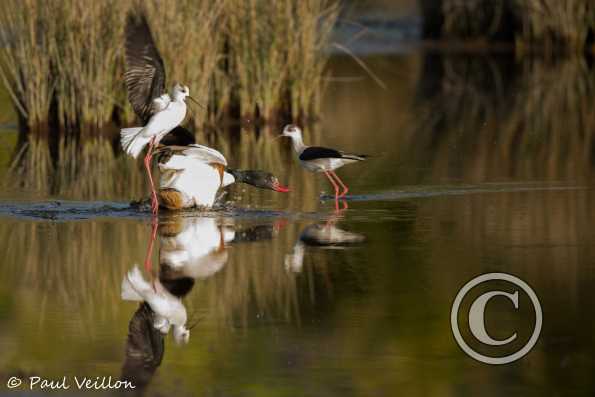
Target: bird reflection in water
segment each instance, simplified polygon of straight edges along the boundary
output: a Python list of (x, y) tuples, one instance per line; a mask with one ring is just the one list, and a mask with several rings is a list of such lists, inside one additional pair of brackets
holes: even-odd
[(286, 270), (296, 273), (302, 272), (305, 253), (307, 247), (333, 248), (340, 248), (355, 245), (365, 241), (366, 237), (361, 234), (347, 231), (337, 227), (337, 223), (343, 218), (342, 211), (336, 211), (324, 222), (312, 224), (304, 228), (300, 234), (295, 244), (291, 253), (286, 255), (284, 263)]
[(206, 279), (220, 271), (225, 265), (228, 259), (227, 246), (233, 243), (262, 241), (273, 238), (286, 223), (284, 219), (278, 219), (273, 222), (236, 230), (235, 226), (222, 218), (173, 216), (161, 218), (159, 225), (153, 223), (146, 258), (150, 264), (155, 238), (159, 235), (159, 264), (158, 277), (153, 278), (151, 268), (147, 269), (150, 276), (145, 278), (139, 267), (135, 265), (123, 278), (121, 288), (121, 295), (124, 300), (141, 302), (129, 323), (129, 330), (121, 379), (134, 383), (138, 393), (142, 394), (163, 359), (165, 336), (173, 329), (173, 338), (176, 343), (182, 345), (188, 343), (192, 326), (188, 326), (188, 314), (182, 299), (191, 292), (197, 280)]
[(135, 387), (136, 395), (143, 395), (145, 390), (162, 361), (165, 348), (164, 340), (169, 331), (173, 327), (174, 340), (180, 344), (188, 343), (190, 331), (186, 328), (187, 314), (181, 299), (191, 291), (195, 281), (191, 279), (171, 280), (156, 280), (151, 283), (145, 280), (139, 268), (135, 266), (123, 277), (121, 294), (123, 299), (141, 302), (130, 321), (125, 351), (125, 358), (120, 379), (130, 381)]
[[(137, 301), (146, 303), (153, 312), (153, 322), (154, 328), (159, 330), (162, 334), (167, 335), (172, 327), (174, 340), (178, 343), (187, 343), (189, 338), (189, 331), (186, 327), (187, 317), (187, 312), (181, 298), (190, 291), (191, 287), (186, 289), (183, 294), (173, 294), (166, 286), (162, 284), (160, 279), (155, 280), (151, 283), (145, 280), (139, 268), (135, 265), (131, 271), (123, 278), (121, 289), (122, 289), (121, 295), (122, 299), (130, 301)], [(173, 286), (168, 286), (171, 290)]]
[(154, 322), (154, 313), (148, 304), (143, 302), (140, 305), (129, 322), (129, 327), (125, 350), (125, 357), (121, 375), (122, 380), (130, 381), (134, 385), (136, 394), (142, 395), (145, 389), (151, 380), (156, 370), (160, 365), (162, 361), (164, 353), (164, 335), (153, 326)]

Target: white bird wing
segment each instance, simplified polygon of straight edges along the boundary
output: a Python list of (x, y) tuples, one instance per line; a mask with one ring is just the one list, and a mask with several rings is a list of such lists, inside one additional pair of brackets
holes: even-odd
[(183, 170), (201, 163), (206, 164), (220, 164), (227, 167), (227, 162), (224, 156), (216, 150), (202, 145), (194, 144), (184, 146), (169, 145), (160, 148), (158, 152), (165, 154), (160, 158), (159, 167), (161, 171), (170, 170)]
[(192, 144), (187, 146), (188, 147), (181, 152), (190, 158), (208, 163), (214, 163), (223, 165), (227, 167), (227, 162), (225, 157), (218, 151), (212, 148), (205, 146), (196, 144)]
[(192, 165), (192, 160), (187, 157), (182, 155), (174, 154), (165, 162), (159, 163), (159, 168), (161, 172), (168, 171), (181, 171), (186, 169)]
[(144, 278), (137, 265), (125, 276), (122, 285), (122, 298), (126, 300), (143, 301), (147, 303), (157, 316), (167, 319), (171, 324), (183, 324), (186, 320), (186, 310), (179, 298), (175, 297), (164, 288), (159, 281), (155, 281), (155, 288), (148, 282)]
[(173, 101), (168, 104), (166, 108), (157, 112), (152, 115), (147, 124), (142, 131), (142, 136), (152, 137), (158, 135), (161, 137), (182, 123), (186, 114), (186, 105), (184, 102), (178, 103)]
[(123, 278), (121, 286), (121, 296), (123, 300), (138, 301), (142, 301), (147, 300), (147, 295), (153, 292), (149, 283), (145, 281), (137, 265), (134, 265), (133, 269), (128, 272)]
[(152, 107), (153, 113), (156, 113), (161, 111), (167, 108), (168, 105), (170, 104), (171, 100), (170, 96), (166, 93), (157, 98), (153, 99), (152, 103)]

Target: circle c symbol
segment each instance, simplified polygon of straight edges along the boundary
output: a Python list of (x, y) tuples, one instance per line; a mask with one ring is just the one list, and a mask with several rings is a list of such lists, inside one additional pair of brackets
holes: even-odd
[[(451, 328), (456, 341), (462, 350), (471, 357), (478, 361), (488, 364), (495, 365), (507, 364), (515, 361), (523, 357), (531, 350), (536, 343), (541, 331), (542, 325), (542, 313), (541, 306), (536, 294), (530, 286), (522, 280), (509, 274), (503, 273), (487, 273), (473, 279), (463, 286), (456, 296), (451, 309)], [(475, 351), (466, 343), (461, 334), (458, 324), (458, 314), (462, 300), (471, 289), (485, 281), (501, 280), (509, 282), (521, 288), (529, 297), (534, 308), (535, 316), (535, 323), (533, 333), (527, 342), (521, 349), (514, 353), (503, 357), (492, 357), (483, 355)], [(518, 308), (518, 291), (515, 302), (514, 294), (507, 294), (501, 291), (497, 291), (495, 295), (507, 295), (515, 304), (515, 308)], [(485, 308), (485, 304), (493, 295), (486, 296), (485, 294), (476, 299), (472, 307), (482, 296), (485, 300), (480, 307)], [(516, 332), (513, 336), (503, 341), (506, 343), (510, 342), (516, 338)], [(498, 345), (502, 345), (501, 341), (494, 340), (486, 334), (486, 336)], [(471, 326), (474, 337), (477, 331)], [(483, 320), (483, 312), (481, 315)]]

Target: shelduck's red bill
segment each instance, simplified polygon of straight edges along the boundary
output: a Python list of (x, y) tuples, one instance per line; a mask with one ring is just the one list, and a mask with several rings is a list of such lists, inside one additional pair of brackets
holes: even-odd
[(273, 186), (273, 190), (278, 191), (276, 192), (281, 192), (285, 193), (290, 191), (289, 187), (282, 186), (281, 184), (277, 183), (276, 182)]

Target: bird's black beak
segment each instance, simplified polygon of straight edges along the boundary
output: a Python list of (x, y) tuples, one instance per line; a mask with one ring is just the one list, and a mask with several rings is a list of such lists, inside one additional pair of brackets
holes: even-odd
[(204, 109), (206, 109), (206, 107), (204, 106), (192, 97), (188, 95), (187, 98), (188, 98), (199, 106)]

